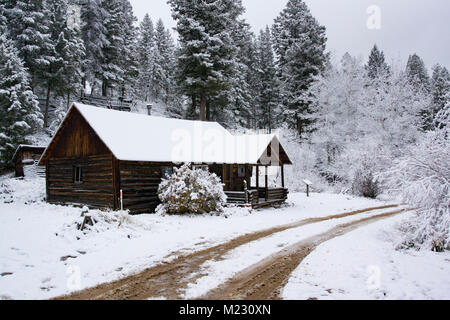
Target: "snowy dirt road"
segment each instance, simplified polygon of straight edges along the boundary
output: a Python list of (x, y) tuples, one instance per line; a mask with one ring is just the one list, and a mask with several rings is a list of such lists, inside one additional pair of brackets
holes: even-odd
[(327, 231), (319, 233), (275, 254), (238, 274), (220, 286), (200, 298), (207, 299), (278, 299), (280, 290), (287, 282), (291, 273), (308, 254), (318, 245), (328, 240), (353, 230), (363, 225), (404, 212), (404, 210), (389, 211), (398, 206), (391, 205), (348, 212), (342, 214), (316, 218), (306, 219), (293, 223), (240, 236), (222, 244), (186, 255), (179, 256), (170, 262), (165, 262), (125, 278), (61, 297), (56, 299), (112, 299), (117, 300), (130, 299), (134, 300), (163, 298), (168, 299), (184, 299), (183, 295), (189, 287), (201, 278), (207, 276), (206, 272), (202, 266), (208, 261), (219, 261), (225, 259), (229, 253), (237, 248), (280, 233), (312, 224), (358, 216), (375, 212), (375, 215), (359, 219), (335, 226)]
[(271, 300), (280, 299), (280, 293), (288, 281), (292, 273), (299, 265), (318, 245), (336, 237), (343, 235), (360, 227), (407, 211), (403, 209), (378, 215), (339, 225), (328, 231), (309, 238), (280, 251), (274, 254), (255, 265), (242, 272), (221, 286), (205, 295), (200, 299), (213, 300)]

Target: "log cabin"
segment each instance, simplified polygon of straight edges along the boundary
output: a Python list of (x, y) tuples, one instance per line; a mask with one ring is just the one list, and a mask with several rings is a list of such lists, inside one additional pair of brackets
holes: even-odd
[[(198, 169), (205, 169), (217, 174), (224, 183), (224, 189), (230, 203), (251, 206), (256, 208), (285, 202), (289, 193), (284, 182), (284, 166), (292, 164), (276, 135), (233, 135), (218, 123), (172, 119), (104, 109), (74, 102), (39, 161), (46, 169), (46, 198), (49, 203), (76, 205), (83, 205), (93, 208), (118, 210), (122, 208), (133, 213), (152, 213), (160, 203), (157, 192), (161, 179), (173, 172), (173, 168), (189, 162)], [(270, 166), (281, 167), (281, 185), (276, 188), (269, 188), (267, 171)], [(260, 177), (262, 170), (264, 183)]]
[(26, 176), (26, 169), (30, 168), (29, 171), (33, 171), (40, 176), (44, 176), (45, 174), (43, 168), (37, 165), (42, 155), (46, 148), (45, 147), (28, 145), (19, 145), (14, 154), (12, 160), (14, 164), (15, 170), (15, 177), (22, 177)]

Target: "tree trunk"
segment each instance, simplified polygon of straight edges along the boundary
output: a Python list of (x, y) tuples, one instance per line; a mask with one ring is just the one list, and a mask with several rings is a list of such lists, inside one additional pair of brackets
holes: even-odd
[(82, 97), (86, 95), (86, 79), (84, 76), (82, 79), (82, 84), (81, 95)]
[(107, 83), (105, 79), (102, 84), (102, 95), (103, 97), (107, 97)]
[(271, 110), (272, 112), (270, 105), (268, 107), (268, 124), (269, 132), (271, 135), (272, 131), (272, 127)]
[(49, 108), (50, 96), (51, 92), (51, 88), (50, 84), (48, 84), (47, 89), (46, 101), (45, 105), (44, 118), (44, 128), (48, 128), (48, 124)]
[(211, 102), (207, 101), (206, 106), (206, 120), (209, 121), (211, 120), (211, 112), (210, 103)]
[(297, 129), (299, 137), (301, 138), (303, 133), (303, 124), (302, 119), (298, 118), (297, 119)]
[(206, 121), (206, 108), (207, 100), (205, 95), (203, 94), (202, 93), (200, 106), (201, 116), (201, 121)]
[(70, 92), (68, 92), (67, 95), (67, 111), (70, 107)]

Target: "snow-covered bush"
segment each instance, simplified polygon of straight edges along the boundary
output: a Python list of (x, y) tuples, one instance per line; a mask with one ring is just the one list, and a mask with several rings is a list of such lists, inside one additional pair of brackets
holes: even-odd
[(380, 187), (379, 182), (374, 176), (372, 172), (365, 170), (361, 169), (356, 171), (354, 179), (352, 185), (352, 193), (355, 195), (375, 199), (379, 195), (381, 190)]
[(166, 177), (159, 186), (158, 193), (160, 199), (162, 203), (157, 209), (157, 213), (178, 214), (186, 214), (191, 213), (200, 214), (214, 212), (223, 212), (223, 208), (226, 203), (226, 198), (220, 178), (216, 175), (203, 170), (191, 170), (190, 164), (186, 164), (179, 168), (174, 168), (174, 174), (170, 177)]
[(395, 161), (393, 168), (385, 173), (385, 180), (391, 192), (400, 195), (402, 200), (418, 207), (417, 216), (403, 227), (403, 231), (406, 231), (407, 238), (403, 244), (409, 247), (420, 247), (440, 251), (444, 249), (450, 250), (450, 135), (450, 131), (444, 129), (429, 133), (416, 145), (410, 149), (407, 155)]

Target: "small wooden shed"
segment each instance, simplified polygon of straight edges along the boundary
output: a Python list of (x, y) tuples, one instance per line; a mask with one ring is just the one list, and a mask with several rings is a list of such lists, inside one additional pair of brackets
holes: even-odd
[[(83, 205), (94, 208), (109, 208), (115, 210), (121, 208), (120, 195), (122, 191), (124, 209), (129, 209), (132, 213), (153, 212), (159, 202), (157, 191), (162, 178), (182, 163), (190, 163), (215, 173), (223, 180), (230, 202), (258, 206), (286, 201), (288, 192), (284, 185), (284, 166), (292, 163), (275, 135), (255, 135), (235, 136), (215, 122), (205, 122), (163, 118), (139, 114), (116, 111), (75, 103), (70, 109), (58, 130), (42, 156), (40, 163), (46, 167), (46, 185), (47, 201), (51, 203)], [(255, 186), (251, 187), (251, 178), (257, 169), (259, 173), (261, 167), (267, 168), (274, 165), (282, 167), (282, 185), (278, 188), (269, 189), (266, 174), (265, 183), (260, 183), (258, 174)]]
[(44, 174), (44, 168), (37, 168), (37, 165), (40, 159), (46, 148), (45, 147), (28, 145), (19, 145), (14, 154), (12, 160), (15, 166), (15, 177), (25, 177), (25, 172), (24, 168), (27, 167), (36, 166), (36, 172), (39, 174)]

